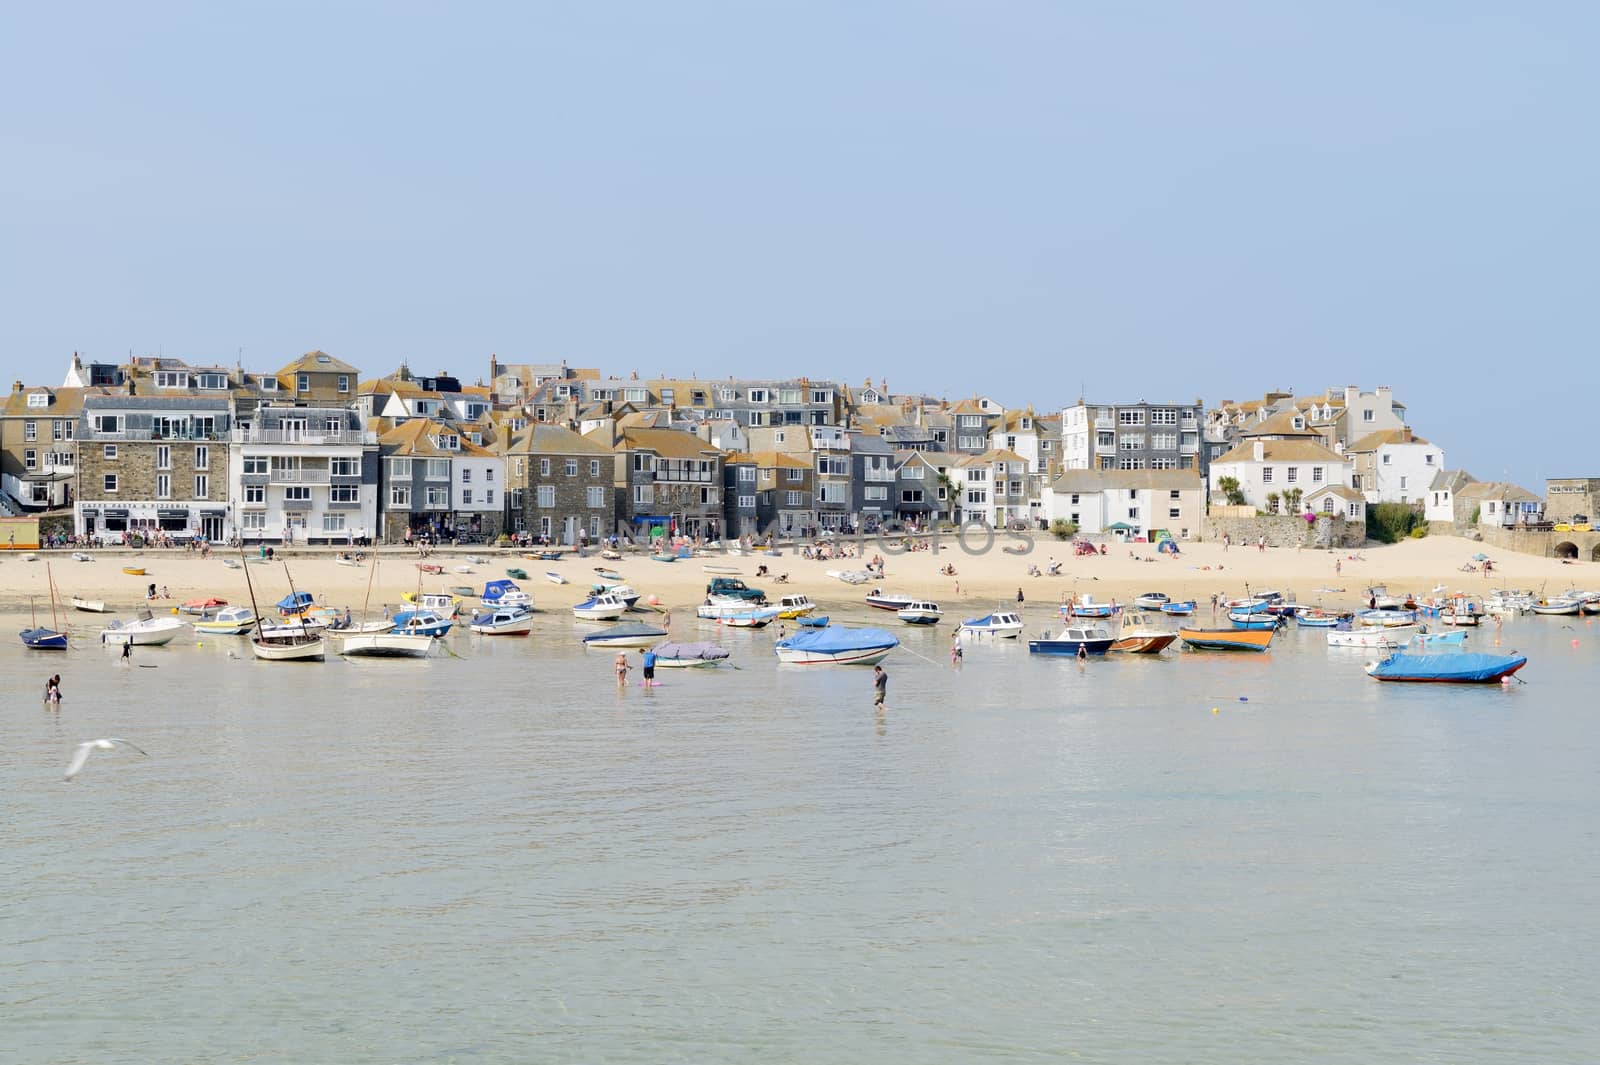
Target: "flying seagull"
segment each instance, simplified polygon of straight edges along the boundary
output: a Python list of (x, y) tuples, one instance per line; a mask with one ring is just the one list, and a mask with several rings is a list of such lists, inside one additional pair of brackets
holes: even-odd
[(96, 749), (111, 750), (119, 746), (126, 746), (144, 756), (149, 757), (145, 751), (125, 739), (115, 738), (103, 738), (80, 743), (77, 747), (71, 761), (66, 769), (64, 779), (69, 783), (83, 769), (92, 751)]

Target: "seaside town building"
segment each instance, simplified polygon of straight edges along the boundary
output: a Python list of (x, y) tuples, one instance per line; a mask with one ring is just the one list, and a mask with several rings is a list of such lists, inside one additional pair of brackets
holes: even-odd
[(603, 427), (589, 437), (603, 445), (609, 443), (614, 454), (617, 520), (638, 534), (652, 538), (664, 534), (718, 540), (724, 521), (722, 452), (693, 434), (673, 429), (640, 428), (613, 422), (609, 432)]
[(725, 459), (726, 528), (730, 537), (759, 536), (774, 528), (791, 535), (816, 524), (816, 516), (812, 506), (814, 473), (810, 462), (804, 457), (787, 452), (767, 451), (755, 453), (731, 453)]
[[(293, 405), (273, 403), (260, 406), (246, 420), (242, 415), (233, 425), (228, 469), (230, 481), (239, 493), (229, 502), (237, 534), (245, 543), (343, 543), (376, 535), (379, 479), (377, 433), (366, 429), (355, 406)], [(307, 395), (315, 394), (310, 386), (298, 390)]]
[(1352, 487), (1353, 471), (1350, 459), (1309, 439), (1264, 439), (1259, 437), (1247, 440), (1211, 462), (1208, 477), (1211, 502), (1228, 502), (1221, 482), (1230, 478), (1236, 482), (1244, 504), (1269, 513), (1300, 513), (1295, 500), (1303, 504), (1305, 493), (1317, 491), (1329, 485)]
[(583, 541), (596, 542), (613, 533), (617, 510), (615, 482), (618, 454), (600, 441), (559, 426), (536, 422), (511, 435), (504, 449), (509, 492), (510, 530), (539, 538), (548, 543), (570, 545)]
[(1451, 523), (1455, 521), (1455, 494), (1467, 485), (1473, 483), (1475, 479), (1464, 470), (1440, 470), (1429, 485), (1428, 494), (1424, 504), (1424, 518), (1429, 522)]
[(1111, 533), (1125, 540), (1153, 540), (1162, 531), (1181, 541), (1198, 534), (1206, 511), (1204, 483), (1196, 470), (1120, 470), (1074, 469), (1064, 471), (1054, 480), (1044, 502), (1043, 516), (1047, 523), (1062, 520), (1072, 523), (1083, 536)]
[(1352, 487), (1362, 492), (1367, 503), (1427, 504), (1427, 493), (1444, 464), (1443, 452), (1437, 446), (1413, 434), (1409, 426), (1370, 433), (1344, 448), (1343, 454), (1352, 462)]
[(1546, 482), (1546, 494), (1544, 512), (1545, 519), (1554, 523), (1565, 523), (1594, 524), (1600, 517), (1600, 478), (1579, 477), (1575, 478), (1549, 478)]
[(1200, 443), (1205, 414), (1204, 405), (1199, 399), (1190, 404), (1173, 403), (1091, 404), (1081, 401), (1062, 410), (1060, 420), (1062, 470), (1196, 470), (1203, 474), (1208, 459)]
[(98, 391), (78, 386), (53, 388), (42, 386), (26, 387), (18, 380), (0, 411), (0, 515), (13, 517), (72, 506), (76, 495), (77, 434), (85, 391)]
[(380, 514), (382, 536), (391, 542), (426, 537), (436, 542), (455, 539), (491, 540), (499, 535), (506, 507), (504, 465), (501, 456), (465, 437), (455, 424), (426, 418), (408, 418), (377, 438), (382, 472)]

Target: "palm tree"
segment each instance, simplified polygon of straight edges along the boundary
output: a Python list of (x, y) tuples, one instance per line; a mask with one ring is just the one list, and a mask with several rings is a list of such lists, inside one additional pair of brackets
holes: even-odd
[(1238, 506), (1245, 505), (1246, 500), (1238, 479), (1230, 476), (1219, 477), (1217, 484), (1218, 489), (1224, 493), (1228, 505)]
[(1278, 513), (1279, 492), (1267, 492), (1266, 499), (1268, 505), (1267, 509), (1268, 513)]
[(955, 524), (955, 514), (958, 502), (958, 494), (956, 484), (947, 471), (940, 471), (937, 477), (937, 485), (945, 491), (948, 510), (947, 520), (953, 525)]

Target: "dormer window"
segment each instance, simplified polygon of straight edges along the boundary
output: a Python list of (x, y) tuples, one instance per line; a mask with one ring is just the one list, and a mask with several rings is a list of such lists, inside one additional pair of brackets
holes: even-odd
[(459, 450), (460, 438), (453, 434), (447, 434), (436, 437), (436, 444), (440, 449), (453, 451)]
[(309, 375), (302, 373), (296, 376), (296, 390), (301, 393), (309, 391)]
[(1304, 430), (1305, 426), (1305, 420), (1302, 416), (1296, 415), (1292, 420), (1293, 427), (1297, 430)]
[(348, 375), (339, 375), (337, 378), (337, 391), (340, 393), (348, 393), (350, 390), (350, 384)]
[(196, 376), (196, 387), (203, 390), (223, 390), (227, 388), (227, 378), (225, 374), (219, 373), (204, 373)]
[(258, 379), (259, 388), (264, 391), (274, 391), (278, 390), (278, 382), (276, 378), (270, 377), (263, 377)]
[(156, 388), (185, 388), (188, 384), (188, 376), (187, 372), (169, 371), (159, 371), (154, 374)]
[(30, 408), (43, 408), (48, 406), (50, 399), (49, 393), (40, 391), (28, 394), (27, 405)]

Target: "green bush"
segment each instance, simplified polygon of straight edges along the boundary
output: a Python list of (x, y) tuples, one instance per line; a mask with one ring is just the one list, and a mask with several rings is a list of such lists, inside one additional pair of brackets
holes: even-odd
[(1068, 520), (1059, 518), (1052, 521), (1050, 528), (1051, 534), (1058, 540), (1067, 540), (1073, 537), (1078, 531), (1078, 525)]
[(1424, 519), (1419, 510), (1407, 504), (1393, 503), (1382, 503), (1368, 506), (1366, 512), (1367, 537), (1381, 543), (1391, 544), (1413, 535), (1413, 530), (1420, 526), (1425, 530), (1420, 534), (1426, 536)]
[(1414, 526), (1409, 533), (1410, 538), (1415, 539), (1419, 539), (1426, 538), (1429, 534), (1429, 527), (1425, 521)]

